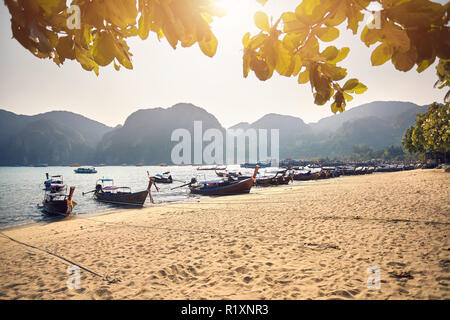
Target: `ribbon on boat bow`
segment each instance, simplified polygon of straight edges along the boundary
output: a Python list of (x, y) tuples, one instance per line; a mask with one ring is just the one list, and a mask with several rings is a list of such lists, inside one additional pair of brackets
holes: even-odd
[(157, 192), (159, 192), (159, 189), (154, 181), (154, 179), (152, 176), (150, 179), (149, 185), (147, 190), (149, 195), (150, 202), (153, 204), (155, 203), (152, 196), (151, 191), (151, 186), (154, 185)]

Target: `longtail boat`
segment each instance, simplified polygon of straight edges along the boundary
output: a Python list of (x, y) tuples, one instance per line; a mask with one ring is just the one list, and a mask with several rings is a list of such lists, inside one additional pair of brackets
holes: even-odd
[(62, 192), (66, 190), (66, 186), (64, 184), (62, 175), (55, 175), (51, 176), (50, 177), (48, 173), (46, 173), (46, 179), (44, 182), (44, 190), (49, 191), (58, 192)]
[(216, 175), (221, 178), (230, 177), (230, 176), (239, 180), (243, 180), (251, 178), (251, 176), (248, 176), (244, 175), (240, 172), (233, 172), (219, 171), (215, 170)]
[[(150, 179), (147, 190), (136, 192), (131, 192), (131, 187), (124, 187), (114, 186), (114, 179), (106, 179), (104, 178), (97, 180), (95, 190), (90, 191), (82, 194), (84, 195), (88, 193), (93, 192), (94, 194), (94, 198), (99, 201), (114, 204), (120, 205), (135, 206), (143, 206), (146, 199), (150, 192), (150, 189), (155, 180)], [(150, 196), (151, 203), (153, 201), (151, 194)]]
[(194, 194), (198, 194), (210, 196), (217, 195), (231, 195), (238, 194), (249, 193), (256, 180), (256, 176), (259, 168), (256, 166), (252, 177), (244, 180), (236, 180), (231, 177), (227, 179), (216, 180), (197, 182), (194, 178), (189, 185), (190, 192)]
[(46, 213), (53, 215), (62, 215), (66, 216), (71, 214), (73, 209), (76, 204), (72, 199), (75, 187), (70, 187), (70, 191), (68, 195), (62, 193), (46, 192), (44, 197), (43, 204), (43, 208)]
[(286, 168), (285, 170), (281, 170), (277, 171), (274, 175), (270, 176), (264, 176), (256, 178), (256, 185), (259, 186), (280, 185), (284, 185), (289, 183), (292, 179), (291, 177), (292, 173), (286, 176), (287, 170)]
[(294, 174), (293, 179), (297, 181), (302, 181), (317, 180), (319, 177), (319, 173), (311, 173), (311, 171), (306, 171), (304, 170), (300, 172)]
[(169, 184), (173, 182), (173, 179), (169, 172), (165, 172), (161, 174), (157, 174), (153, 177), (155, 181), (155, 182), (167, 184)]

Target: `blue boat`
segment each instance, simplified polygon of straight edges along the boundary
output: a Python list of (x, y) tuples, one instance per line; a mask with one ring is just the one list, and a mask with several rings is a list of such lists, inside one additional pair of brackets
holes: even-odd
[(271, 161), (267, 162), (263, 162), (253, 163), (245, 163), (240, 165), (241, 168), (255, 168), (257, 165), (260, 168), (264, 168), (271, 167)]
[(97, 173), (97, 170), (93, 167), (81, 167), (74, 170), (75, 173), (86, 174), (90, 174)]

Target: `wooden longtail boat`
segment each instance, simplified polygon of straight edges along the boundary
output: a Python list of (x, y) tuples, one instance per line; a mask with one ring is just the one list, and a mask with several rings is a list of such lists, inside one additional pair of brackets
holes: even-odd
[(231, 177), (227, 180), (211, 181), (197, 182), (194, 180), (189, 186), (191, 193), (205, 195), (209, 196), (218, 195), (231, 195), (238, 194), (249, 193), (256, 179), (255, 178), (258, 171), (258, 166), (256, 166), (252, 177), (244, 180), (235, 180)]
[(66, 186), (64, 184), (62, 175), (57, 175), (51, 176), (50, 177), (48, 173), (46, 173), (46, 179), (44, 182), (44, 190), (48, 191), (57, 192), (62, 192), (66, 190)]
[(167, 184), (169, 184), (173, 182), (172, 175), (171, 177), (170, 172), (165, 172), (161, 174), (157, 174), (153, 177), (155, 181), (155, 182)]
[(319, 177), (319, 173), (312, 173), (308, 171), (309, 172), (305, 172), (294, 174), (294, 175), (293, 179), (297, 181), (302, 181), (317, 180)]
[(72, 201), (73, 194), (76, 187), (70, 187), (70, 191), (68, 195), (60, 193), (46, 192), (43, 202), (43, 208), (45, 212), (51, 215), (62, 215), (66, 216), (71, 214), (74, 207), (76, 203)]
[(216, 175), (223, 178), (228, 177), (230, 176), (239, 180), (243, 180), (248, 179), (253, 177), (250, 176), (242, 175), (242, 173), (240, 172), (222, 172), (215, 170)]
[[(151, 186), (155, 182), (150, 178), (149, 184), (147, 190), (136, 192), (131, 192), (131, 188), (127, 187), (122, 187), (114, 186), (114, 182), (113, 179), (98, 179), (96, 185), (95, 190), (89, 191), (94, 193), (94, 198), (99, 201), (114, 204), (120, 205), (135, 206), (143, 206), (146, 199), (149, 194)], [(110, 185), (106, 185), (107, 182), (110, 182)]]
[(262, 177), (256, 178), (256, 180), (255, 184), (258, 186), (280, 185), (283, 185), (288, 184), (291, 180), (291, 175), (286, 175), (287, 170), (280, 170), (275, 173), (275, 175), (266, 177)]

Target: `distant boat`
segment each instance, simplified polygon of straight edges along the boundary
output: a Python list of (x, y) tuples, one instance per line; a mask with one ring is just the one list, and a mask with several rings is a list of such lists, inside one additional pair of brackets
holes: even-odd
[(75, 187), (70, 187), (70, 191), (68, 195), (62, 193), (46, 192), (44, 197), (43, 204), (43, 208), (46, 213), (53, 215), (62, 215), (66, 216), (71, 214), (76, 203), (72, 199)]
[(199, 166), (198, 165), (197, 170), (214, 170), (218, 167), (216, 166)]
[(80, 167), (80, 164), (76, 163), (69, 165), (72, 167)]
[(142, 163), (138, 163), (137, 165), (136, 163), (136, 167), (141, 167), (144, 165)]
[(260, 168), (264, 168), (271, 167), (271, 162), (260, 162), (256, 163), (245, 163), (240, 165), (241, 168), (255, 168), (257, 165)]
[(103, 163), (98, 166), (102, 167), (105, 167), (107, 165)]
[(48, 167), (48, 164), (42, 163), (44, 164), (35, 164), (34, 167)]
[(97, 170), (93, 167), (82, 167), (74, 170), (75, 173), (84, 174), (90, 174), (97, 173)]
[(165, 163), (160, 163), (159, 166), (167, 166), (167, 164)]
[(226, 170), (226, 166), (224, 166), (220, 167), (220, 166), (215, 165), (213, 166), (199, 166), (198, 165), (197, 170)]
[(169, 184), (173, 182), (172, 176), (171, 176), (169, 171), (161, 174), (156, 174), (155, 176), (151, 177), (150, 176), (147, 170), (147, 173), (150, 179), (151, 178), (153, 178), (155, 182), (167, 184)]
[(105, 178), (97, 180), (95, 190), (89, 191), (94, 193), (94, 198), (99, 201), (109, 203), (120, 205), (139, 206), (143, 206), (146, 199), (149, 194), (150, 188), (153, 182), (154, 181), (150, 180), (147, 190), (132, 193), (131, 188), (127, 187), (122, 187), (114, 186), (114, 179), (106, 179)]

